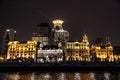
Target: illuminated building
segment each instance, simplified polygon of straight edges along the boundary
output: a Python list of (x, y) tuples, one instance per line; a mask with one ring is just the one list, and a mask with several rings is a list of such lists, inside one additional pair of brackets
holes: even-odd
[(8, 50), (7, 55), (7, 59), (17, 59), (21, 58), (30, 59), (34, 59), (35, 61), (36, 57), (36, 48), (37, 42), (35, 41), (27, 41), (27, 43), (21, 43), (18, 41), (10, 41), (8, 44)]
[(6, 61), (5, 60), (4, 56), (0, 56), (0, 62)]
[(89, 43), (88, 38), (86, 34), (84, 34), (82, 42), (77, 42), (79, 41), (73, 42), (67, 42), (66, 45), (65, 55), (66, 61), (90, 61), (90, 54)]
[(65, 45), (65, 44), (68, 40), (69, 42), (69, 32), (65, 30), (62, 28), (62, 24), (65, 22), (61, 20), (53, 20), (54, 27), (52, 28), (52, 32), (53, 34), (52, 35), (54, 40), (53, 40), (55, 45), (56, 45), (60, 42), (61, 42), (64, 49)]
[(61, 49), (61, 45), (55, 46), (57, 45), (49, 45), (43, 46), (43, 44), (40, 44), (38, 51), (37, 58), (37, 62), (43, 63), (46, 62), (59, 62), (63, 61), (63, 49)]
[(93, 46), (92, 49), (93, 50), (95, 51), (96, 58), (100, 59), (100, 61), (113, 61), (112, 56), (113, 58), (113, 47), (111, 46)]
[(114, 56), (113, 54), (114, 61), (115, 61), (118, 62), (116, 61), (120, 62), (120, 46), (113, 46), (113, 50)]
[(15, 40), (15, 36), (16, 32), (13, 28), (7, 28), (5, 31), (3, 41), (3, 53), (6, 54), (7, 54), (8, 44), (9, 41), (14, 41)]
[(51, 29), (48, 23), (42, 23), (39, 25), (37, 25), (37, 28), (36, 32), (32, 34), (32, 41), (41, 42), (44, 44), (42, 45), (49, 45), (51, 40), (50, 41), (51, 37)]
[(15, 39), (15, 36), (16, 32), (13, 28), (7, 28), (5, 34), (5, 38), (8, 34), (10, 39), (12, 41), (16, 40)]
[(94, 55), (95, 60), (98, 61), (96, 60), (101, 61), (113, 61), (113, 48), (110, 42), (109, 37), (106, 38), (106, 43), (102, 44), (103, 45), (99, 44), (94, 44), (91, 48), (91, 54)]

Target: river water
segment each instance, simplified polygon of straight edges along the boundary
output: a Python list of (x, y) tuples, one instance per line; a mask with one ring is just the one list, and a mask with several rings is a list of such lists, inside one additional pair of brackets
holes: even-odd
[(0, 75), (0, 80), (120, 80), (120, 72), (1, 72)]

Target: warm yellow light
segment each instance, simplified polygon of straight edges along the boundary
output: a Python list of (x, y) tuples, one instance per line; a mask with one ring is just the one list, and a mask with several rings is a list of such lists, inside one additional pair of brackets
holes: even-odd
[(2, 57), (0, 57), (0, 60), (4, 60), (4, 58)]
[[(35, 41), (29, 41), (26, 43), (19, 43), (19, 41), (11, 41), (7, 44), (9, 44), (7, 55), (7, 59), (11, 58), (14, 59), (16, 58), (16, 56), (16, 55), (13, 56), (9, 54), (14, 54), (12, 51), (12, 53), (10, 52), (12, 48), (12, 50), (13, 51), (18, 53), (19, 52), (19, 54), (17, 56), (18, 57), (23, 57), (24, 59), (24, 57), (28, 58), (32, 55), (27, 55), (29, 54), (29, 49), (33, 52), (32, 56), (33, 56), (34, 59), (36, 57), (34, 56), (36, 52), (36, 46), (37, 42)], [(12, 47), (11, 48), (11, 46), (12, 46)], [(15, 46), (16, 47), (14, 47), (14, 46)], [(30, 46), (32, 47), (29, 47)], [(14, 48), (14, 51), (13, 49)]]
[(18, 41), (14, 41), (14, 44), (18, 43), (16, 42)]
[(61, 25), (65, 22), (62, 20), (54, 20), (52, 21), (55, 27), (56, 26), (63, 26)]

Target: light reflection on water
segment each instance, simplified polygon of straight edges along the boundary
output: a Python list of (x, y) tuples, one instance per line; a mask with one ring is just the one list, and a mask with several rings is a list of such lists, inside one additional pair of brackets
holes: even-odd
[(27, 73), (19, 72), (9, 72), (5, 73), (0, 73), (0, 80), (120, 80), (120, 73), (118, 72), (99, 72), (101, 73), (97, 72), (44, 72), (42, 73), (38, 72), (40, 73), (36, 72)]

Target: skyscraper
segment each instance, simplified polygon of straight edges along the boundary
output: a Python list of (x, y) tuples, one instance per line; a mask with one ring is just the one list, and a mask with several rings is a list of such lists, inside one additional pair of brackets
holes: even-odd
[(40, 42), (44, 45), (49, 45), (51, 40), (51, 29), (48, 23), (40, 23), (40, 25), (37, 25), (37, 29), (35, 33), (32, 34), (32, 39), (33, 41)]
[(7, 53), (8, 45), (9, 40), (10, 41), (14, 41), (15, 40), (15, 36), (16, 32), (13, 28), (6, 28), (4, 32), (3, 43), (3, 53), (6, 54)]
[(1, 24), (0, 26), (0, 55), (2, 53), (3, 43), (3, 38), (4, 32), (4, 28)]
[(65, 44), (68, 40), (69, 42), (69, 32), (63, 29), (62, 24), (65, 22), (62, 20), (53, 20), (54, 28), (53, 26), (52, 31), (53, 35), (52, 33), (53, 37), (54, 41), (53, 39), (55, 45), (58, 45), (56, 44), (61, 43), (64, 48), (65, 46)]

